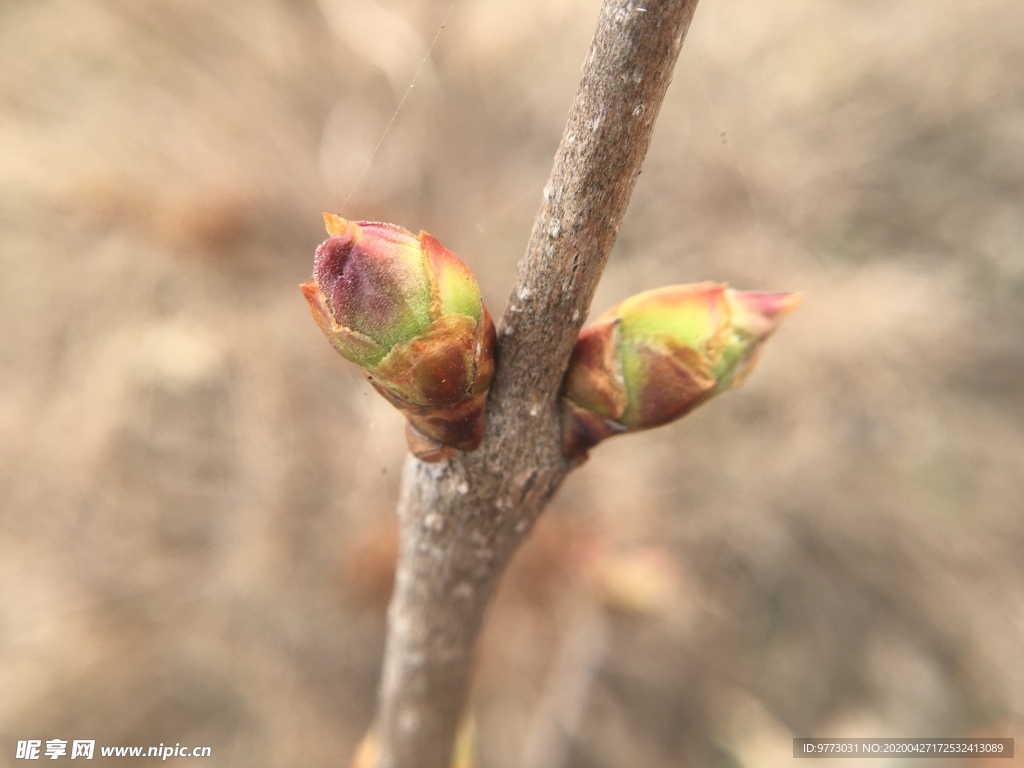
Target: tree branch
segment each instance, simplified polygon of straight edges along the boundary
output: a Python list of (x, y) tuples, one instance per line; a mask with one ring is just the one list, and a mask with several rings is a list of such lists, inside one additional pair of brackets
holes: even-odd
[(470, 680), (474, 648), (483, 616), (502, 570), (572, 466), (561, 454), (558, 391), (577, 335), (583, 323), (648, 148), (652, 131), (697, 0), (605, 0), (577, 93), (509, 303), (500, 324), (498, 366), (488, 402), (487, 427), (481, 448), (434, 465), (407, 458), (399, 507), (401, 545), (396, 583), (388, 618), (388, 634), (376, 725), (380, 768), (449, 768), (452, 744)]

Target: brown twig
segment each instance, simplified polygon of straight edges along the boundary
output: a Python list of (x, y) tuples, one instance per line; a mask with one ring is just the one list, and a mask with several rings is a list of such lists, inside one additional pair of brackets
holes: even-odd
[(376, 727), (380, 768), (449, 768), (452, 746), (471, 675), (474, 647), (485, 610), (505, 565), (573, 465), (561, 455), (558, 392), (575, 338), (583, 323), (648, 148), (652, 131), (697, 0), (605, 0), (577, 93), (509, 303), (500, 325), (498, 366), (488, 402), (486, 434), (480, 448), (434, 465), (407, 459), (399, 507), (401, 545), (395, 590), (388, 616), (388, 632)]

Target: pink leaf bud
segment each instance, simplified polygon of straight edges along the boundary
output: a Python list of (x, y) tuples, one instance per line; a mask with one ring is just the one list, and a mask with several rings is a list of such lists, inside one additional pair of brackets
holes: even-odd
[(315, 252), (313, 279), (301, 286), (317, 324), (343, 357), (361, 367), (375, 388), (408, 417), (410, 449), (425, 460), (440, 460), (454, 449), (473, 450), (483, 437), (485, 397), (494, 371), (495, 331), (493, 321), (483, 304), (477, 282), (466, 265), (425, 231), (416, 236), (396, 225), (373, 222), (352, 222), (324, 213), (329, 237)]
[(762, 345), (780, 323), (801, 302), (798, 294), (735, 291), (715, 282), (667, 287), (641, 293), (610, 309), (579, 335), (563, 385), (563, 451), (570, 457), (583, 457), (594, 444), (614, 434), (656, 427), (679, 418), (715, 395), (739, 385), (754, 367)]

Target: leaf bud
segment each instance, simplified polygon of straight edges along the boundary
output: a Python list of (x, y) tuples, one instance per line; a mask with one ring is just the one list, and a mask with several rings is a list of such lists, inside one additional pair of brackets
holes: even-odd
[(353, 222), (324, 213), (329, 238), (316, 249), (312, 279), (300, 286), (320, 329), (343, 357), (361, 367), (374, 388), (408, 417), (410, 448), (424, 460), (438, 460), (450, 454), (452, 449), (475, 450), (483, 436), (485, 398), (494, 371), (495, 331), (493, 321), (483, 304), (476, 279), (466, 265), (425, 231), (416, 236), (397, 225), (377, 222)]
[(799, 294), (739, 291), (711, 282), (666, 287), (638, 294), (613, 307), (578, 336), (563, 385), (563, 453), (581, 459), (594, 444), (617, 433), (654, 428), (681, 417), (712, 397), (739, 385), (753, 369), (763, 344), (781, 322), (801, 301)]

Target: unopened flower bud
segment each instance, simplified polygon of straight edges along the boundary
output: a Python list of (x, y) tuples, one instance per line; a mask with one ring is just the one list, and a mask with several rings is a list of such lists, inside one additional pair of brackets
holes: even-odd
[(614, 434), (659, 426), (680, 417), (718, 393), (738, 386), (752, 370), (764, 341), (772, 334), (782, 319), (800, 304), (799, 294), (735, 291), (715, 282), (667, 287), (641, 293), (610, 309), (579, 335), (563, 386), (563, 451), (569, 457), (583, 457), (594, 444)]
[(466, 265), (425, 231), (416, 236), (396, 225), (373, 222), (350, 222), (336, 216), (324, 214), (329, 237), (316, 251), (312, 280), (301, 286), (316, 322), (341, 355), (361, 367), (374, 387), (409, 418), (409, 445), (420, 458), (438, 461), (454, 449), (471, 450), (478, 446), (483, 434), (485, 397), (494, 371), (495, 328), (492, 320), (482, 302), (478, 284)]

